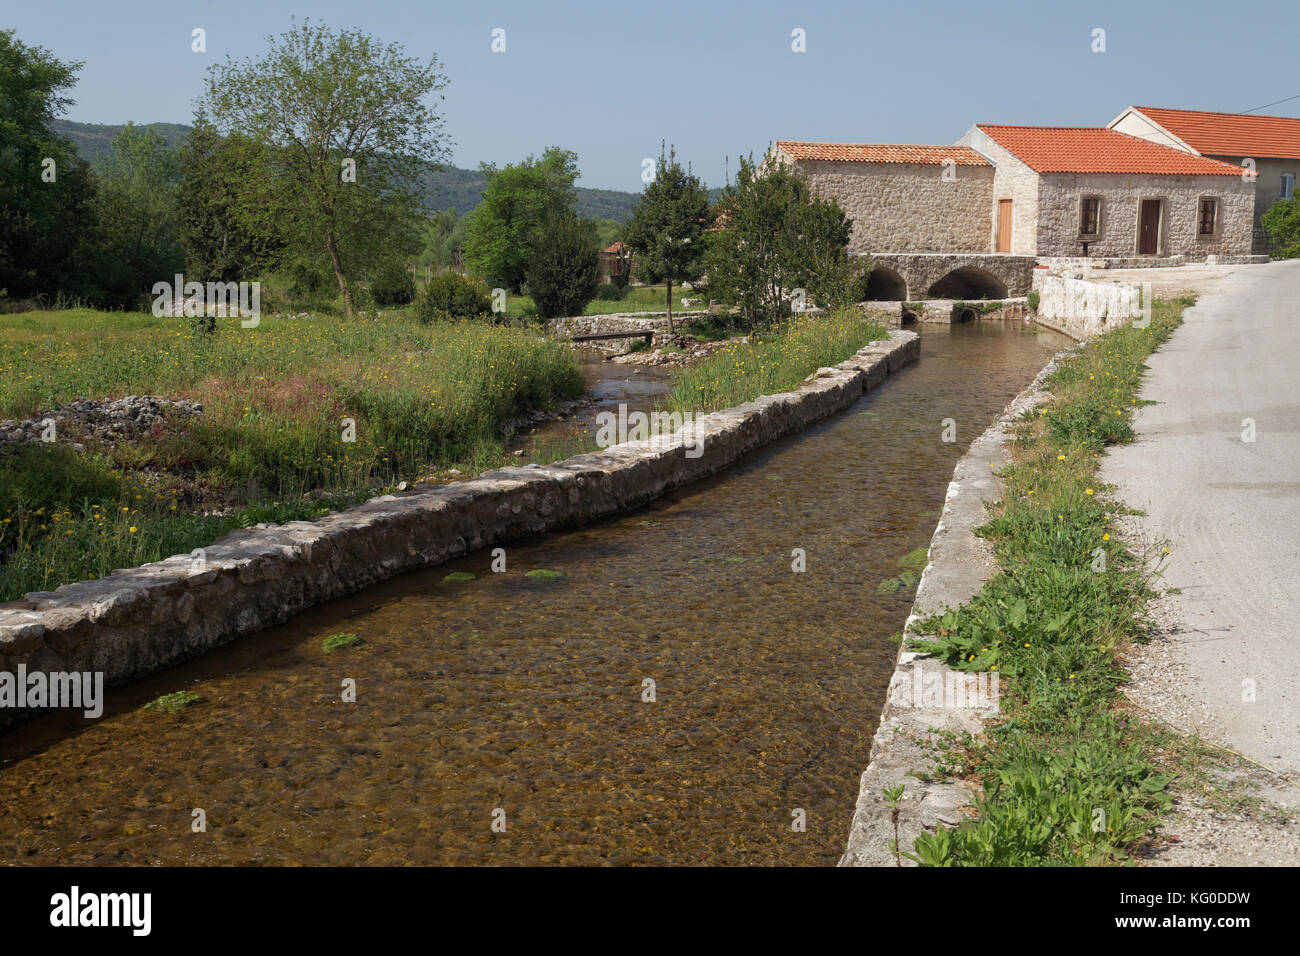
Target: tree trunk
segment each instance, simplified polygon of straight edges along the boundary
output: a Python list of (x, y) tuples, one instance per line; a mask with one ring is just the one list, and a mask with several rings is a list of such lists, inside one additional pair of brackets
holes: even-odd
[(354, 318), (353, 303), (345, 276), (343, 272), (333, 230), (329, 228), (326, 235), (326, 243), (335, 275), (343, 297), (345, 313), (348, 318)]
[(672, 281), (670, 277), (667, 281), (667, 314), (670, 334), (675, 331), (673, 324), (672, 309)]

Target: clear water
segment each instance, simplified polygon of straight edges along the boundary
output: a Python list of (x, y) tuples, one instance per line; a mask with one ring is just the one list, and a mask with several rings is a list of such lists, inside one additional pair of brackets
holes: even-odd
[[(0, 855), (23, 863), (508, 864), (833, 864), (840, 854), (898, 645), (889, 639), (905, 622), (914, 590), (879, 586), (900, 573), (899, 558), (928, 543), (957, 457), (1067, 340), (1001, 321), (922, 328), (923, 358), (826, 424), (755, 453), (724, 475), (685, 488), (636, 513), (508, 548), (506, 573), (491, 574), (487, 552), (390, 581), (113, 692), (102, 720), (49, 714), (0, 738)], [(182, 688), (203, 698), (179, 717), (142, 712), (141, 703)], [(327, 655), (321, 641), (336, 632), (356, 633), (365, 643)], [(940, 441), (945, 417), (957, 421), (957, 443)], [(207, 833), (192, 833), (193, 809), (206, 811)], [(790, 570), (796, 547), (807, 552), (807, 572)], [(339, 699), (346, 678), (356, 681), (357, 703)], [(458, 570), (478, 575), (467, 584), (441, 583)], [(790, 826), (798, 810), (807, 815), (805, 833)], [(524, 575), (539, 568), (563, 575), (547, 579)]]

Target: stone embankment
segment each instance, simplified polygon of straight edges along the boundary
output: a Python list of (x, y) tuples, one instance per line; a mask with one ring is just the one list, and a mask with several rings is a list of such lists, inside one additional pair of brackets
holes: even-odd
[[(905, 636), (871, 749), (870, 761), (860, 780), (860, 787), (842, 866), (897, 866), (899, 858), (889, 849), (896, 832), (884, 790), (902, 786), (898, 827), (898, 848), (906, 853), (922, 831), (959, 824), (972, 793), (963, 783), (924, 778), (934, 772), (932, 742), (939, 733), (980, 733), (984, 720), (997, 713), (996, 685), (990, 680), (980, 683), (929, 656), (908, 649)], [(904, 632), (917, 621), (961, 605), (974, 597), (997, 569), (991, 547), (973, 531), (987, 520), (987, 509), (1001, 494), (995, 472), (1008, 460), (1005, 445), (1015, 421), (1045, 398), (1040, 383), (1057, 367), (1055, 358), (974, 443), (957, 464), (929, 550), (929, 555)], [(902, 856), (903, 866), (915, 865)]]
[(672, 489), (719, 472), (753, 450), (844, 409), (891, 374), (920, 358), (920, 338), (911, 332), (895, 331), (834, 367), (820, 369), (797, 389), (701, 416), (675, 434), (623, 444), (549, 465), (502, 469), (451, 485), (421, 486), (312, 521), (260, 526), (232, 533), (197, 551), (0, 605), (0, 671), (96, 671), (112, 684), (154, 671), (241, 636), (283, 622), (308, 607), (355, 592), (400, 573), (427, 568), (478, 549), (580, 524), (644, 504)]

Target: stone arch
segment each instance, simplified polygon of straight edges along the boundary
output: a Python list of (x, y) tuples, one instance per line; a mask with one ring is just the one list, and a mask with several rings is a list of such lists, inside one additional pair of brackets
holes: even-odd
[(1002, 299), (1007, 297), (1007, 287), (998, 277), (983, 269), (973, 266), (967, 266), (953, 270), (930, 286), (927, 294), (934, 298), (961, 299)]
[(866, 301), (906, 301), (906, 282), (898, 272), (889, 267), (877, 265), (872, 268), (867, 279), (866, 290)]

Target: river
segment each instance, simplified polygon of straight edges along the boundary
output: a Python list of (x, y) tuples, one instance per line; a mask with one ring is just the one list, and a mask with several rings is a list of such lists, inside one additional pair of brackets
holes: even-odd
[[(957, 326), (922, 326), (922, 358), (832, 420), (756, 452), (722, 475), (688, 486), (635, 513), (508, 547), (505, 573), (491, 573), (488, 552), (397, 578), (112, 692), (104, 717), (91, 723), (67, 714), (45, 715), (0, 738), (0, 844), (10, 862), (170, 864), (833, 864), (841, 853), (869, 747), (914, 589), (899, 560), (928, 544), (956, 459), (1068, 339), (1015, 322), (983, 321)], [(178, 717), (141, 711), (140, 704), (183, 688), (202, 700)], [(321, 642), (338, 632), (356, 634), (363, 643), (327, 654)], [(347, 680), (356, 681), (356, 704), (340, 700)], [(940, 439), (948, 418), (956, 422), (956, 442)], [(795, 548), (806, 554), (806, 571), (792, 571)], [(443, 581), (453, 571), (476, 575), (464, 584)]]

